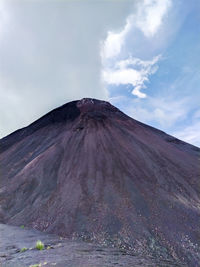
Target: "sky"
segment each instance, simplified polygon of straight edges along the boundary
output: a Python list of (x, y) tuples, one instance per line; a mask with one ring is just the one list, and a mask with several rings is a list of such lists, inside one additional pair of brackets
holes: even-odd
[(89, 97), (107, 100), (133, 118), (164, 131), (196, 146), (200, 146), (200, 0), (79, 0), (0, 0), (0, 137), (5, 136), (17, 129), (26, 126), (49, 111), (67, 102), (85, 97)]

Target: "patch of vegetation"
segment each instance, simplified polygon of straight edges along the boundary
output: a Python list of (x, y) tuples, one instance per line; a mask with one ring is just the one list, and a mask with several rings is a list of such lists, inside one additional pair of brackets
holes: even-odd
[(41, 250), (45, 249), (44, 248), (44, 243), (39, 240), (36, 242), (36, 249)]
[(23, 229), (24, 229), (24, 225), (21, 225), (20, 228)]
[(28, 250), (28, 248), (24, 247), (20, 250), (20, 252), (24, 252)]
[(41, 263), (28, 266), (30, 267), (40, 267), (48, 264), (46, 263), (48, 262), (43, 262), (45, 263)]

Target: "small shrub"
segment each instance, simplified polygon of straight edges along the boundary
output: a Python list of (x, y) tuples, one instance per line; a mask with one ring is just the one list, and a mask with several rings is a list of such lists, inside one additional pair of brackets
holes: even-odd
[(21, 225), (20, 228), (23, 229), (24, 229), (24, 225)]
[(44, 248), (44, 243), (39, 240), (36, 242), (36, 249), (41, 250), (45, 249)]
[(20, 252), (24, 252), (28, 250), (29, 249), (25, 247), (21, 249)]

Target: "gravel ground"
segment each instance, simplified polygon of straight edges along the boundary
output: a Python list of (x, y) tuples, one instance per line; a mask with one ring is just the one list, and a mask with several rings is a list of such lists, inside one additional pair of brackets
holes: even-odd
[[(84, 242), (80, 242), (68, 240), (55, 235), (43, 233), (35, 230), (25, 229), (18, 227), (0, 224), (0, 267), (7, 267), (49, 266), (70, 267), (105, 267), (122, 266), (126, 267), (149, 266), (155, 267), (166, 266), (179, 266), (174, 263), (136, 255), (130, 255), (127, 251), (114, 248), (108, 248)], [(41, 240), (45, 246), (44, 250), (39, 251), (35, 248), (36, 240)], [(21, 248), (27, 248), (27, 251), (21, 252)]]

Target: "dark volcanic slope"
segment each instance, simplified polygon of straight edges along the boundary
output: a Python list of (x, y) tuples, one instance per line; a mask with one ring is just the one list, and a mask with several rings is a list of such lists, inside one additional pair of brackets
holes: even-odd
[(72, 238), (80, 238), (106, 244), (112, 244), (130, 249), (137, 253), (154, 255), (158, 257), (178, 259), (192, 266), (199, 266), (200, 224), (200, 149), (181, 141), (153, 128), (131, 119), (107, 102), (91, 99), (83, 99), (72, 102), (52, 111), (26, 128), (19, 130), (0, 140), (1, 151), (0, 156), (1, 171), (0, 188), (0, 218), (1, 222), (17, 225), (24, 225)]

